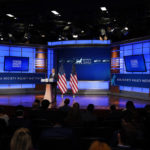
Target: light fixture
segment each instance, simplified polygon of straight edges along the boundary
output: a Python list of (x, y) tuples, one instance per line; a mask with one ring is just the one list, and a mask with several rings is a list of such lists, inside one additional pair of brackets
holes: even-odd
[(10, 14), (7, 14), (5, 15), (12, 18), (15, 17), (14, 15)]
[(123, 28), (126, 30), (128, 30), (128, 27)]
[(68, 25), (72, 24), (70, 23), (72, 22), (67, 22)]
[(44, 34), (40, 36), (44, 38), (46, 36)]
[(103, 11), (107, 11), (106, 7), (101, 7), (99, 8)]
[(1, 41), (5, 39), (1, 38), (0, 37)]
[(115, 29), (113, 27), (110, 31), (110, 32), (114, 32)]
[(10, 38), (14, 36), (10, 33), (8, 33), (8, 35)]
[(84, 30), (82, 30), (81, 33), (84, 33)]
[(50, 11), (55, 15), (58, 16), (60, 16), (60, 14), (55, 10)]
[(73, 38), (76, 39), (78, 38), (78, 35), (77, 34), (73, 34)]
[(65, 25), (64, 30), (68, 30), (70, 27), (71, 26), (66, 26)]

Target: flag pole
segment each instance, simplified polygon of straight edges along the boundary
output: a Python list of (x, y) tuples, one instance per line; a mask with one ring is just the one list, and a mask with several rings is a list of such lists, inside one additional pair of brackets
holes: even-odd
[(61, 96), (63, 101), (63, 94)]
[(73, 102), (75, 102), (75, 94), (73, 94)]

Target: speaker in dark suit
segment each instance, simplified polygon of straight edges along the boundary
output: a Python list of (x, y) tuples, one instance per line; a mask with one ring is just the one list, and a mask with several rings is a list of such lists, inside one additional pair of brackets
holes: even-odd
[(58, 76), (55, 72), (55, 70), (53, 67), (52, 72), (50, 75), (50, 78), (53, 79), (54, 83), (53, 82), (51, 86), (52, 90), (52, 102), (56, 102), (57, 90), (57, 80)]

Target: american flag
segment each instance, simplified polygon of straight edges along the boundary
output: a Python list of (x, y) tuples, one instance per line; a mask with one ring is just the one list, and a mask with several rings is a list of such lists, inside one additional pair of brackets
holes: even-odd
[(63, 65), (62, 63), (59, 69), (58, 75), (58, 79), (57, 84), (59, 88), (62, 93), (63, 94), (67, 92), (67, 87), (66, 76), (64, 70)]
[(78, 81), (75, 67), (75, 64), (73, 64), (72, 68), (72, 72), (70, 76), (70, 83), (69, 84), (72, 90), (73, 94), (76, 94), (78, 91)]

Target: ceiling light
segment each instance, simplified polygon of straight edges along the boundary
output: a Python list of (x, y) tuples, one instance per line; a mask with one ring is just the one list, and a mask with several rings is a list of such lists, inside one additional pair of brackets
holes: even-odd
[(10, 38), (13, 37), (13, 36), (10, 32), (8, 35)]
[(68, 30), (70, 27), (71, 26), (66, 26), (65, 25), (64, 30)]
[(77, 39), (78, 37), (79, 36), (74, 34), (73, 37), (73, 38)]
[(44, 38), (46, 36), (44, 34), (40, 36)]
[(60, 16), (60, 14), (55, 10), (50, 11), (55, 15), (58, 16)]
[(114, 32), (115, 29), (113, 27), (110, 31), (110, 32)]
[(99, 8), (103, 11), (107, 11), (106, 7), (101, 7)]
[(0, 38), (1, 40), (5, 40), (2, 38)]
[(67, 23), (68, 25), (72, 23), (70, 22)]
[(123, 28), (126, 30), (128, 30), (128, 27)]
[(82, 30), (81, 33), (84, 33), (84, 30)]
[(10, 17), (14, 17), (14, 15), (10, 14), (6, 14), (6, 16)]

